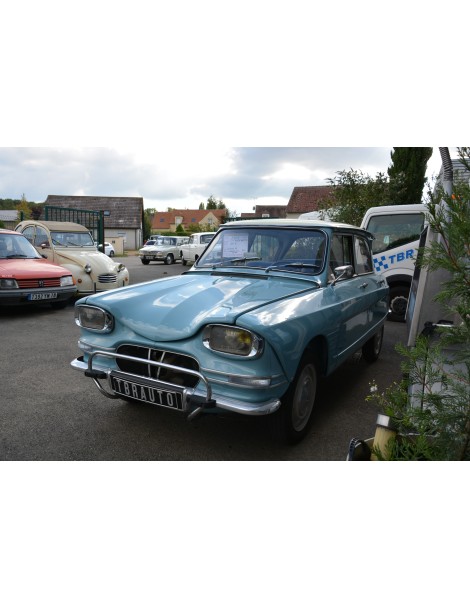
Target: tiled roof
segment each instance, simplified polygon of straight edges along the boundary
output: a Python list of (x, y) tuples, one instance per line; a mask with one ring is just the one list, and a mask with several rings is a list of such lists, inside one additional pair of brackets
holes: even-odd
[(152, 222), (152, 230), (168, 230), (171, 226), (176, 224), (176, 218), (182, 218), (182, 222), (183, 226), (188, 226), (191, 224), (209, 224), (208, 220), (211, 216), (214, 220), (214, 224), (220, 225), (227, 214), (225, 209), (211, 210), (186, 210), (175, 209), (168, 212), (155, 212)]
[(5, 221), (14, 221), (18, 219), (18, 210), (0, 210), (0, 220)]
[(287, 213), (305, 213), (318, 210), (318, 205), (320, 201), (332, 195), (335, 187), (329, 186), (304, 186), (302, 187), (294, 187), (293, 191), (289, 200), (287, 207)]
[(104, 215), (104, 220), (105, 228), (115, 228), (138, 229), (142, 227), (143, 205), (143, 197), (119, 197), (97, 196), (70, 196), (48, 195), (45, 205), (74, 209), (78, 209), (109, 212), (109, 215)]

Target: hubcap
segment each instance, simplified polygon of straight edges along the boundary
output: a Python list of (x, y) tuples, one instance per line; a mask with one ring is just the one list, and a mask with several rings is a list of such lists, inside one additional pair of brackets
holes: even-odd
[(397, 315), (404, 316), (406, 312), (407, 304), (407, 298), (403, 296), (398, 296), (394, 298), (393, 299), (390, 304), (390, 308), (393, 313)]
[(380, 331), (375, 335), (374, 340), (374, 351), (376, 355), (378, 355), (381, 349), (382, 342), (383, 336), (383, 331)]
[(317, 382), (316, 371), (314, 365), (308, 364), (302, 371), (297, 383), (292, 406), (292, 425), (295, 431), (299, 432), (303, 430), (309, 419), (312, 412), (315, 399)]

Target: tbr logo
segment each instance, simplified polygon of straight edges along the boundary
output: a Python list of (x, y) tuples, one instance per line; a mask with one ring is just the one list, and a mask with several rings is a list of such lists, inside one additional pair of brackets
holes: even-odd
[(373, 260), (376, 272), (381, 272), (390, 268), (390, 266), (399, 262), (403, 262), (405, 259), (413, 259), (414, 249), (399, 252), (399, 253), (387, 256), (374, 257)]

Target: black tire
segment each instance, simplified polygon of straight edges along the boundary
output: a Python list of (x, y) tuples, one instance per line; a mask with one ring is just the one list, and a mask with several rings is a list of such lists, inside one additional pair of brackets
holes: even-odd
[(167, 255), (164, 260), (164, 262), (166, 265), (170, 265), (173, 264), (174, 260), (174, 256), (171, 254), (167, 254)]
[(109, 255), (109, 257), (114, 257), (114, 255), (115, 255), (113, 251), (111, 251)]
[(147, 260), (141, 259), (142, 264), (147, 265), (150, 263), (150, 260)]
[(376, 361), (379, 357), (381, 350), (383, 342), (384, 326), (382, 326), (381, 330), (375, 334), (372, 338), (363, 345), (362, 350), (362, 355), (365, 361), (372, 363)]
[(294, 379), (282, 399), (280, 408), (273, 414), (269, 418), (271, 432), (274, 439), (288, 444), (295, 444), (304, 438), (308, 431), (312, 421), (318, 382), (318, 366), (315, 358), (308, 354), (303, 356)]
[(389, 294), (389, 311), (388, 318), (390, 321), (405, 322), (405, 318), (409, 295), (409, 288), (402, 286), (391, 287)]

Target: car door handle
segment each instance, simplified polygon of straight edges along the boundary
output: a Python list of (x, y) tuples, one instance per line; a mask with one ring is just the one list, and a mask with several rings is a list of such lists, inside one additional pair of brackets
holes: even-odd
[(364, 289), (368, 287), (368, 283), (366, 282), (365, 282), (359, 286), (359, 289)]

